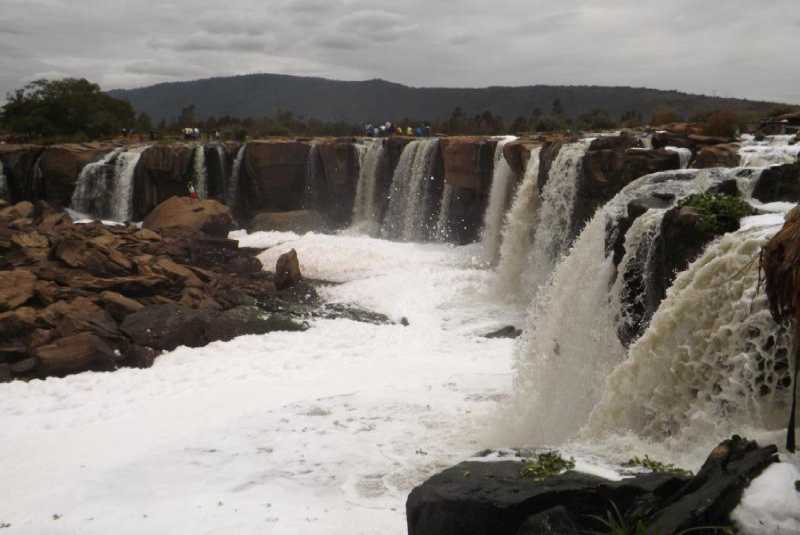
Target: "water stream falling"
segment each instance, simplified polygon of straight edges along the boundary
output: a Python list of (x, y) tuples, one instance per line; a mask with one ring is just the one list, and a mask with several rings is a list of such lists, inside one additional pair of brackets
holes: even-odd
[[(645, 176), (628, 185), (593, 217), (532, 304), (524, 334), (517, 349), (517, 392), (522, 402), (515, 410), (526, 413), (522, 419), (527, 425), (526, 440), (557, 442), (575, 436), (597, 403), (606, 392), (605, 379), (627, 354), (616, 333), (627, 319), (622, 303), (626, 287), (614, 266), (612, 252), (605, 245), (621, 218), (626, 216), (628, 204), (631, 200), (656, 196), (674, 203), (691, 193), (704, 191), (727, 180), (734, 179), (742, 185), (742, 195), (753, 188), (747, 185), (759, 177), (749, 169), (715, 169), (668, 171)], [(650, 246), (662, 214), (657, 210), (651, 210), (636, 220), (626, 234), (626, 255), (619, 266), (622, 272), (635, 261), (646, 267)], [(647, 332), (660, 328), (654, 319)], [(713, 306), (703, 313), (714, 314)], [(547, 409), (558, 406), (558, 412)], [(534, 251), (539, 249), (534, 241)]]
[(226, 187), (226, 196), (225, 194), (226, 204), (232, 209), (236, 206), (238, 199), (240, 175), (241, 175), (241, 167), (246, 151), (247, 144), (243, 143), (237, 152), (233, 165), (230, 179)]
[(797, 162), (800, 155), (800, 143), (789, 144), (794, 141), (795, 136), (785, 135), (766, 136), (763, 140), (758, 141), (751, 135), (744, 135), (742, 139), (739, 153), (741, 157), (741, 167), (765, 167), (793, 163)]
[(501, 237), (501, 232), (503, 224), (503, 217), (507, 210), (510, 202), (516, 176), (504, 156), (503, 150), (506, 144), (517, 139), (515, 136), (506, 136), (498, 140), (495, 150), (493, 165), (493, 173), (488, 205), (484, 215), (482, 235), (482, 244), (484, 252), (484, 260), (488, 263), (493, 265), (497, 262), (500, 251)]
[(536, 294), (541, 286), (545, 283), (569, 245), (569, 236), (577, 191), (577, 181), (582, 171), (584, 157), (591, 143), (591, 139), (585, 139), (580, 141), (563, 145), (549, 171), (548, 179), (543, 188), (532, 249), (529, 254), (528, 268), (524, 274), (524, 285), (529, 293), (529, 297)]
[(664, 148), (669, 151), (674, 152), (678, 154), (680, 159), (680, 169), (688, 169), (692, 156), (692, 152), (690, 148), (680, 147), (668, 146)]
[(136, 166), (143, 152), (150, 147), (146, 146), (129, 148), (117, 156), (115, 162), (115, 172), (113, 186), (111, 192), (111, 197), (112, 201), (109, 219), (122, 222), (131, 221), (133, 214), (133, 180)]
[(533, 240), (534, 225), (536, 220), (539, 202), (538, 179), (540, 164), (541, 147), (532, 149), (522, 182), (516, 192), (510, 209), (507, 214), (502, 232), (502, 240), (500, 248), (500, 258), (497, 270), (499, 289), (501, 293), (510, 297), (519, 298), (525, 293), (521, 291), (521, 277), (527, 266), (529, 253)]
[(126, 148), (120, 147), (106, 154), (99, 160), (85, 165), (79, 175), (71, 200), (70, 208), (77, 212), (98, 217), (111, 217), (111, 206), (113, 202), (112, 191), (115, 178), (115, 170), (114, 161)]
[(453, 200), (454, 188), (449, 183), (445, 183), (442, 194), (439, 211), (435, 228), (434, 236), (437, 241), (444, 242), (448, 241), (450, 232), (450, 213)]
[(407, 241), (424, 240), (429, 232), (426, 209), (430, 204), (430, 196), (436, 155), (440, 141), (436, 138), (413, 140), (403, 150), (392, 180), (389, 204), (381, 232), (385, 237), (401, 239)]
[(320, 159), (318, 142), (314, 141), (310, 145), (306, 169), (306, 173), (304, 189), (303, 208), (313, 210), (320, 208), (325, 187), (324, 177), (321, 172), (321, 167), (319, 164)]
[(380, 230), (380, 216), (381, 209), (378, 197), (379, 193), (378, 183), (380, 178), (385, 156), (385, 147), (382, 139), (371, 139), (363, 143), (356, 144), (359, 157), (359, 172), (355, 197), (353, 208), (352, 223), (353, 228), (370, 236), (377, 236)]
[(193, 163), (194, 179), (194, 184), (198, 198), (201, 199), (206, 199), (208, 196), (208, 175), (206, 166), (205, 151), (204, 145), (200, 144), (195, 147)]

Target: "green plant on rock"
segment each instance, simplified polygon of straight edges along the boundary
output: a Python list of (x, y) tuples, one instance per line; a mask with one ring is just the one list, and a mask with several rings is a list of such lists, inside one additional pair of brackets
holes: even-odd
[(737, 230), (739, 226), (739, 221), (742, 217), (753, 215), (755, 211), (746, 201), (736, 196), (711, 193), (691, 194), (678, 203), (678, 207), (687, 207), (692, 208), (700, 214), (700, 222), (699, 227), (701, 231), (717, 235)]
[(548, 451), (536, 455), (536, 457), (525, 461), (520, 473), (521, 477), (528, 479), (539, 480), (543, 479), (547, 477), (559, 474), (567, 470), (572, 470), (575, 466), (575, 462), (573, 458), (565, 459), (557, 451)]
[(651, 458), (646, 454), (643, 458), (634, 457), (621, 465), (624, 467), (641, 467), (656, 473), (669, 473), (691, 477), (693, 476), (693, 473), (678, 467), (672, 464), (664, 463), (658, 461)]

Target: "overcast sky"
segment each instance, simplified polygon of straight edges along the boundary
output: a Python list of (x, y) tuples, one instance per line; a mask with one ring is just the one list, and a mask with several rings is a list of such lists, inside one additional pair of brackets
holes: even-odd
[(127, 0), (0, 0), (0, 95), (39, 77), (80, 76), (98, 82), (104, 89), (125, 88), (212, 76), (264, 72), (319, 76), (347, 80), (378, 78), (419, 86), (463, 86), (559, 84), (632, 85), (700, 93), (800, 103), (800, 75), (797, 67), (800, 50), (800, 0), (479, 0), (165, 0), (154, 2)]

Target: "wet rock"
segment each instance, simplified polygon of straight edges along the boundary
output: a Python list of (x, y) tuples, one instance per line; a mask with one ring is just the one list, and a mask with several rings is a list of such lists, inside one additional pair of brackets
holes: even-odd
[(183, 305), (173, 304), (159, 304), (145, 307), (139, 311), (127, 316), (120, 326), (121, 330), (137, 345), (162, 350), (172, 350), (180, 346), (195, 347), (201, 347), (209, 342), (207, 331), (212, 323), (213, 317), (208, 311), (192, 309)]
[(800, 164), (796, 163), (769, 167), (763, 170), (754, 187), (752, 196), (760, 201), (765, 203), (776, 202), (800, 202)]
[(283, 290), (292, 286), (302, 279), (298, 257), (295, 250), (291, 249), (290, 251), (281, 255), (276, 262), (274, 281), (275, 286), (279, 290)]
[(55, 343), (39, 347), (33, 351), (38, 361), (37, 372), (43, 376), (62, 375), (77, 371), (89, 369), (112, 369), (120, 358), (112, 348), (101, 339), (93, 334), (85, 332), (58, 339)]
[(85, 165), (100, 158), (105, 154), (113, 150), (113, 146), (99, 143), (89, 143), (85, 144), (64, 144), (48, 146), (42, 153), (39, 164), (43, 177), (43, 199), (55, 206), (69, 206), (80, 172)]
[(444, 174), (446, 183), (459, 188), (466, 189), (488, 194), (492, 178), (494, 152), (497, 141), (480, 138), (456, 137), (442, 139), (441, 143), (444, 166)]
[(248, 144), (241, 170), (239, 186), (241, 211), (246, 216), (265, 211), (283, 211), (300, 209), (302, 205), (306, 178), (307, 163), (310, 145), (302, 142), (281, 140), (279, 141), (255, 141)]
[(598, 530), (604, 527), (590, 515), (605, 516), (612, 502), (624, 511), (633, 506), (636, 500), (649, 494), (663, 495), (673, 493), (686, 481), (678, 475), (649, 474), (615, 483), (595, 476), (572, 471), (538, 480), (526, 478), (520, 475), (524, 464), (518, 461), (468, 462), (461, 463), (434, 476), (412, 491), (406, 503), (406, 512), (409, 535), (516, 535), (530, 518), (562, 505), (581, 531)]
[(503, 147), (503, 156), (510, 167), (517, 177), (523, 177), (527, 164), (530, 157), (532, 145), (520, 140), (516, 140), (506, 143)]
[(256, 214), (250, 222), (247, 228), (248, 232), (269, 231), (289, 231), (301, 234), (313, 231), (322, 231), (325, 227), (325, 223), (322, 217), (318, 212), (311, 210), (298, 210), (286, 212), (263, 212)]
[(323, 211), (330, 220), (337, 226), (347, 224), (351, 217), (358, 176), (358, 160), (354, 144), (352, 140), (321, 141), (318, 146), (318, 151), (326, 188), (316, 208)]
[(17, 308), (23, 305), (34, 296), (36, 278), (31, 272), (21, 269), (17, 269), (9, 271), (0, 271), (0, 312), (12, 310)]
[(0, 220), (12, 221), (20, 219), (31, 219), (34, 213), (34, 205), (28, 201), (22, 201), (20, 202), (2, 209), (0, 209)]
[(529, 516), (517, 531), (516, 535), (579, 535), (582, 533), (578, 528), (566, 509), (561, 506), (557, 506), (533, 515)]
[(135, 220), (141, 220), (149, 213), (160, 204), (174, 196), (183, 196), (188, 194), (188, 184), (193, 164), (194, 146), (185, 144), (172, 144), (168, 145), (158, 144), (150, 147), (143, 152), (137, 165), (134, 176), (133, 204)]
[(689, 529), (731, 525), (730, 515), (740, 501), (743, 490), (772, 463), (778, 461), (775, 446), (760, 447), (755, 443), (734, 436), (714, 449), (698, 474), (692, 477), (676, 473), (657, 473), (641, 474), (615, 482), (573, 471), (533, 479), (522, 476), (523, 463), (518, 461), (463, 462), (432, 477), (412, 491), (405, 503), (409, 535), (468, 535), (472, 534), (517, 535), (532, 533), (605, 533), (609, 528), (596, 518), (606, 518), (611, 512), (622, 526), (642, 526), (646, 533), (679, 533)]
[(43, 309), (40, 314), (40, 319), (53, 328), (58, 336), (65, 337), (82, 332), (90, 332), (106, 339), (114, 339), (119, 338), (120, 334), (116, 323), (112, 317), (92, 300), (86, 297), (77, 297), (70, 301), (59, 301)]
[(118, 293), (109, 291), (105, 291), (100, 294), (100, 298), (104, 308), (116, 321), (122, 321), (128, 315), (140, 310), (145, 306), (138, 302), (124, 296)]
[(251, 334), (264, 334), (277, 331), (303, 331), (307, 329), (307, 325), (294, 321), (287, 314), (273, 313), (268, 313), (257, 307), (243, 306), (233, 308), (224, 312), (216, 318), (210, 326), (208, 333), (209, 339), (227, 341), (239, 336)]
[(522, 334), (522, 330), (516, 328), (516, 327), (510, 325), (497, 330), (484, 335), (485, 338), (518, 338)]
[(31, 201), (41, 196), (42, 184), (34, 184), (33, 177), (33, 168), (45, 147), (34, 145), (5, 144), (0, 144), (0, 160), (3, 164), (4, 172), (6, 176), (10, 195), (8, 200), (12, 202), (18, 202), (26, 200)]
[(161, 232), (167, 229), (184, 229), (203, 232), (212, 236), (225, 237), (233, 228), (233, 220), (229, 208), (215, 200), (200, 200), (187, 197), (171, 197), (156, 207), (144, 220), (143, 227), (152, 231)]
[(729, 167), (727, 168), (739, 167), (741, 160), (739, 153), (739, 145), (731, 143), (722, 144), (703, 147), (697, 153), (693, 162), (693, 167), (698, 168)]

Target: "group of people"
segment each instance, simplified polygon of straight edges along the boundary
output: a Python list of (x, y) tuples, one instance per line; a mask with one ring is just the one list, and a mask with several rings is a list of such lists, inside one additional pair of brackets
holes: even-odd
[(427, 125), (414, 127), (408, 126), (404, 129), (400, 126), (396, 126), (387, 121), (386, 123), (376, 126), (369, 124), (365, 125), (365, 135), (369, 137), (385, 137), (393, 135), (402, 135), (414, 137), (430, 137), (432, 134), (431, 126)]

